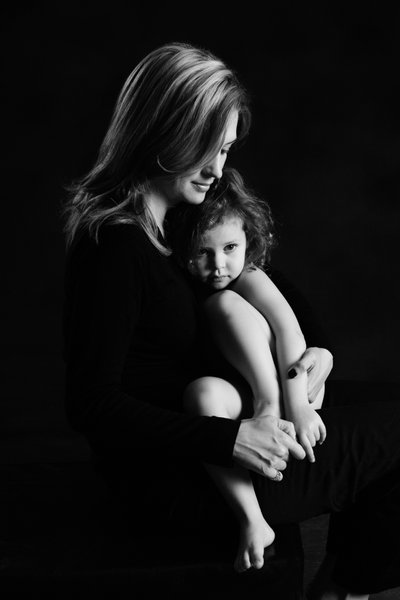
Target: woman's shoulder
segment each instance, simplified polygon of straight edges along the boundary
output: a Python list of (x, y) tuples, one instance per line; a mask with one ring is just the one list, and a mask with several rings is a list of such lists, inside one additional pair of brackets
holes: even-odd
[(99, 228), (97, 235), (86, 230), (79, 233), (70, 248), (69, 255), (96, 254), (100, 255), (104, 253), (119, 253), (127, 251), (141, 254), (146, 252), (149, 247), (150, 242), (145, 232), (138, 225), (129, 223), (117, 224), (108, 224), (106, 223)]
[(98, 243), (99, 247), (119, 247), (127, 246), (138, 249), (146, 249), (151, 244), (149, 238), (141, 227), (133, 223), (122, 223), (118, 224), (106, 224), (100, 227), (98, 235)]
[(71, 268), (81, 270), (85, 268), (115, 268), (119, 270), (146, 269), (147, 262), (152, 259), (153, 247), (145, 232), (136, 224), (105, 224), (100, 227), (97, 238), (92, 235), (87, 231), (82, 232), (69, 249), (67, 255), (67, 263)]

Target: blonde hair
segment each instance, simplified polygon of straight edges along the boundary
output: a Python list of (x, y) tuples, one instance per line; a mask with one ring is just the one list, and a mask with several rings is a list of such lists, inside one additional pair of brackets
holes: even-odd
[(105, 223), (135, 223), (143, 228), (154, 245), (164, 254), (171, 252), (157, 240), (157, 226), (144, 200), (151, 178), (163, 176), (173, 177), (200, 168), (219, 150), (228, 118), (234, 109), (239, 113), (238, 140), (243, 139), (248, 132), (251, 118), (247, 93), (238, 80), (235, 73), (209, 51), (185, 43), (173, 42), (155, 49), (142, 59), (128, 77), (119, 95), (109, 126), (93, 168), (83, 177), (69, 187), (70, 195), (64, 210), (67, 245), (71, 244), (78, 232), (86, 230), (97, 240), (100, 226)]

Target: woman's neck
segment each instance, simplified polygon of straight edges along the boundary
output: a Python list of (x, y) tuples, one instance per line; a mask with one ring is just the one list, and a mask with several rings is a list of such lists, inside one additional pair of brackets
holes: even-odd
[(151, 191), (146, 197), (146, 202), (149, 209), (162, 235), (164, 236), (164, 223), (167, 211), (169, 207), (168, 203), (165, 197), (157, 192)]

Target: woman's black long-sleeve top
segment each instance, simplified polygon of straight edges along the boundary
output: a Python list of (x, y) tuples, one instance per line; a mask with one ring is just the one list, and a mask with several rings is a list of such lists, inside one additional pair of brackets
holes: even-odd
[[(221, 465), (231, 465), (233, 448), (240, 422), (218, 417), (192, 416), (181, 411), (182, 393), (188, 382), (204, 374), (201, 313), (189, 283), (171, 258), (162, 255), (138, 226), (126, 224), (102, 226), (98, 242), (84, 234), (68, 253), (65, 282), (64, 328), (66, 373), (66, 411), (71, 426), (85, 435), (94, 445), (99, 444), (104, 451), (129, 451), (148, 462), (157, 457), (170, 460), (195, 459)], [(323, 345), (315, 338), (310, 345)]]
[(98, 243), (85, 234), (70, 251), (67, 257), (65, 289), (64, 328), (66, 371), (66, 412), (72, 427), (86, 435), (93, 442), (110, 451), (131, 449), (146, 461), (158, 456), (171, 459), (194, 458), (222, 465), (230, 464), (239, 423), (224, 418), (192, 416), (182, 412), (182, 391), (189, 381), (202, 374), (198, 338), (200, 333), (198, 307), (190, 287), (172, 259), (161, 254), (140, 228), (134, 225), (109, 225), (101, 229)]

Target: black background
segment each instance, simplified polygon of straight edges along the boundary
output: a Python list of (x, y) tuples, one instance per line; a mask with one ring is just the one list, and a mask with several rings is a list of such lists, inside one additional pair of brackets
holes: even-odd
[(38, 457), (73, 457), (85, 452), (85, 446), (68, 430), (63, 411), (63, 375), (61, 318), (63, 293), (64, 247), (60, 209), (65, 195), (64, 186), (90, 168), (107, 126), (119, 89), (137, 61), (158, 44), (179, 39), (209, 48), (234, 68), (252, 96), (253, 124), (249, 139), (229, 160), (242, 171), (250, 185), (269, 200), (278, 223), (279, 244), (272, 259), (305, 294), (324, 325), (336, 352), (333, 378), (375, 381), (399, 381), (399, 279), (398, 258), (400, 135), (399, 104), (399, 11), (380, 2), (369, 8), (328, 8), (322, 4), (294, 7), (284, 3), (256, 8), (248, 3), (237, 8), (215, 4), (137, 7), (134, 3), (59, 3), (3, 9), (1, 38), (3, 69), (2, 81), (3, 211), (2, 326), (1, 342), (3, 350), (1, 437), (16, 460)]

